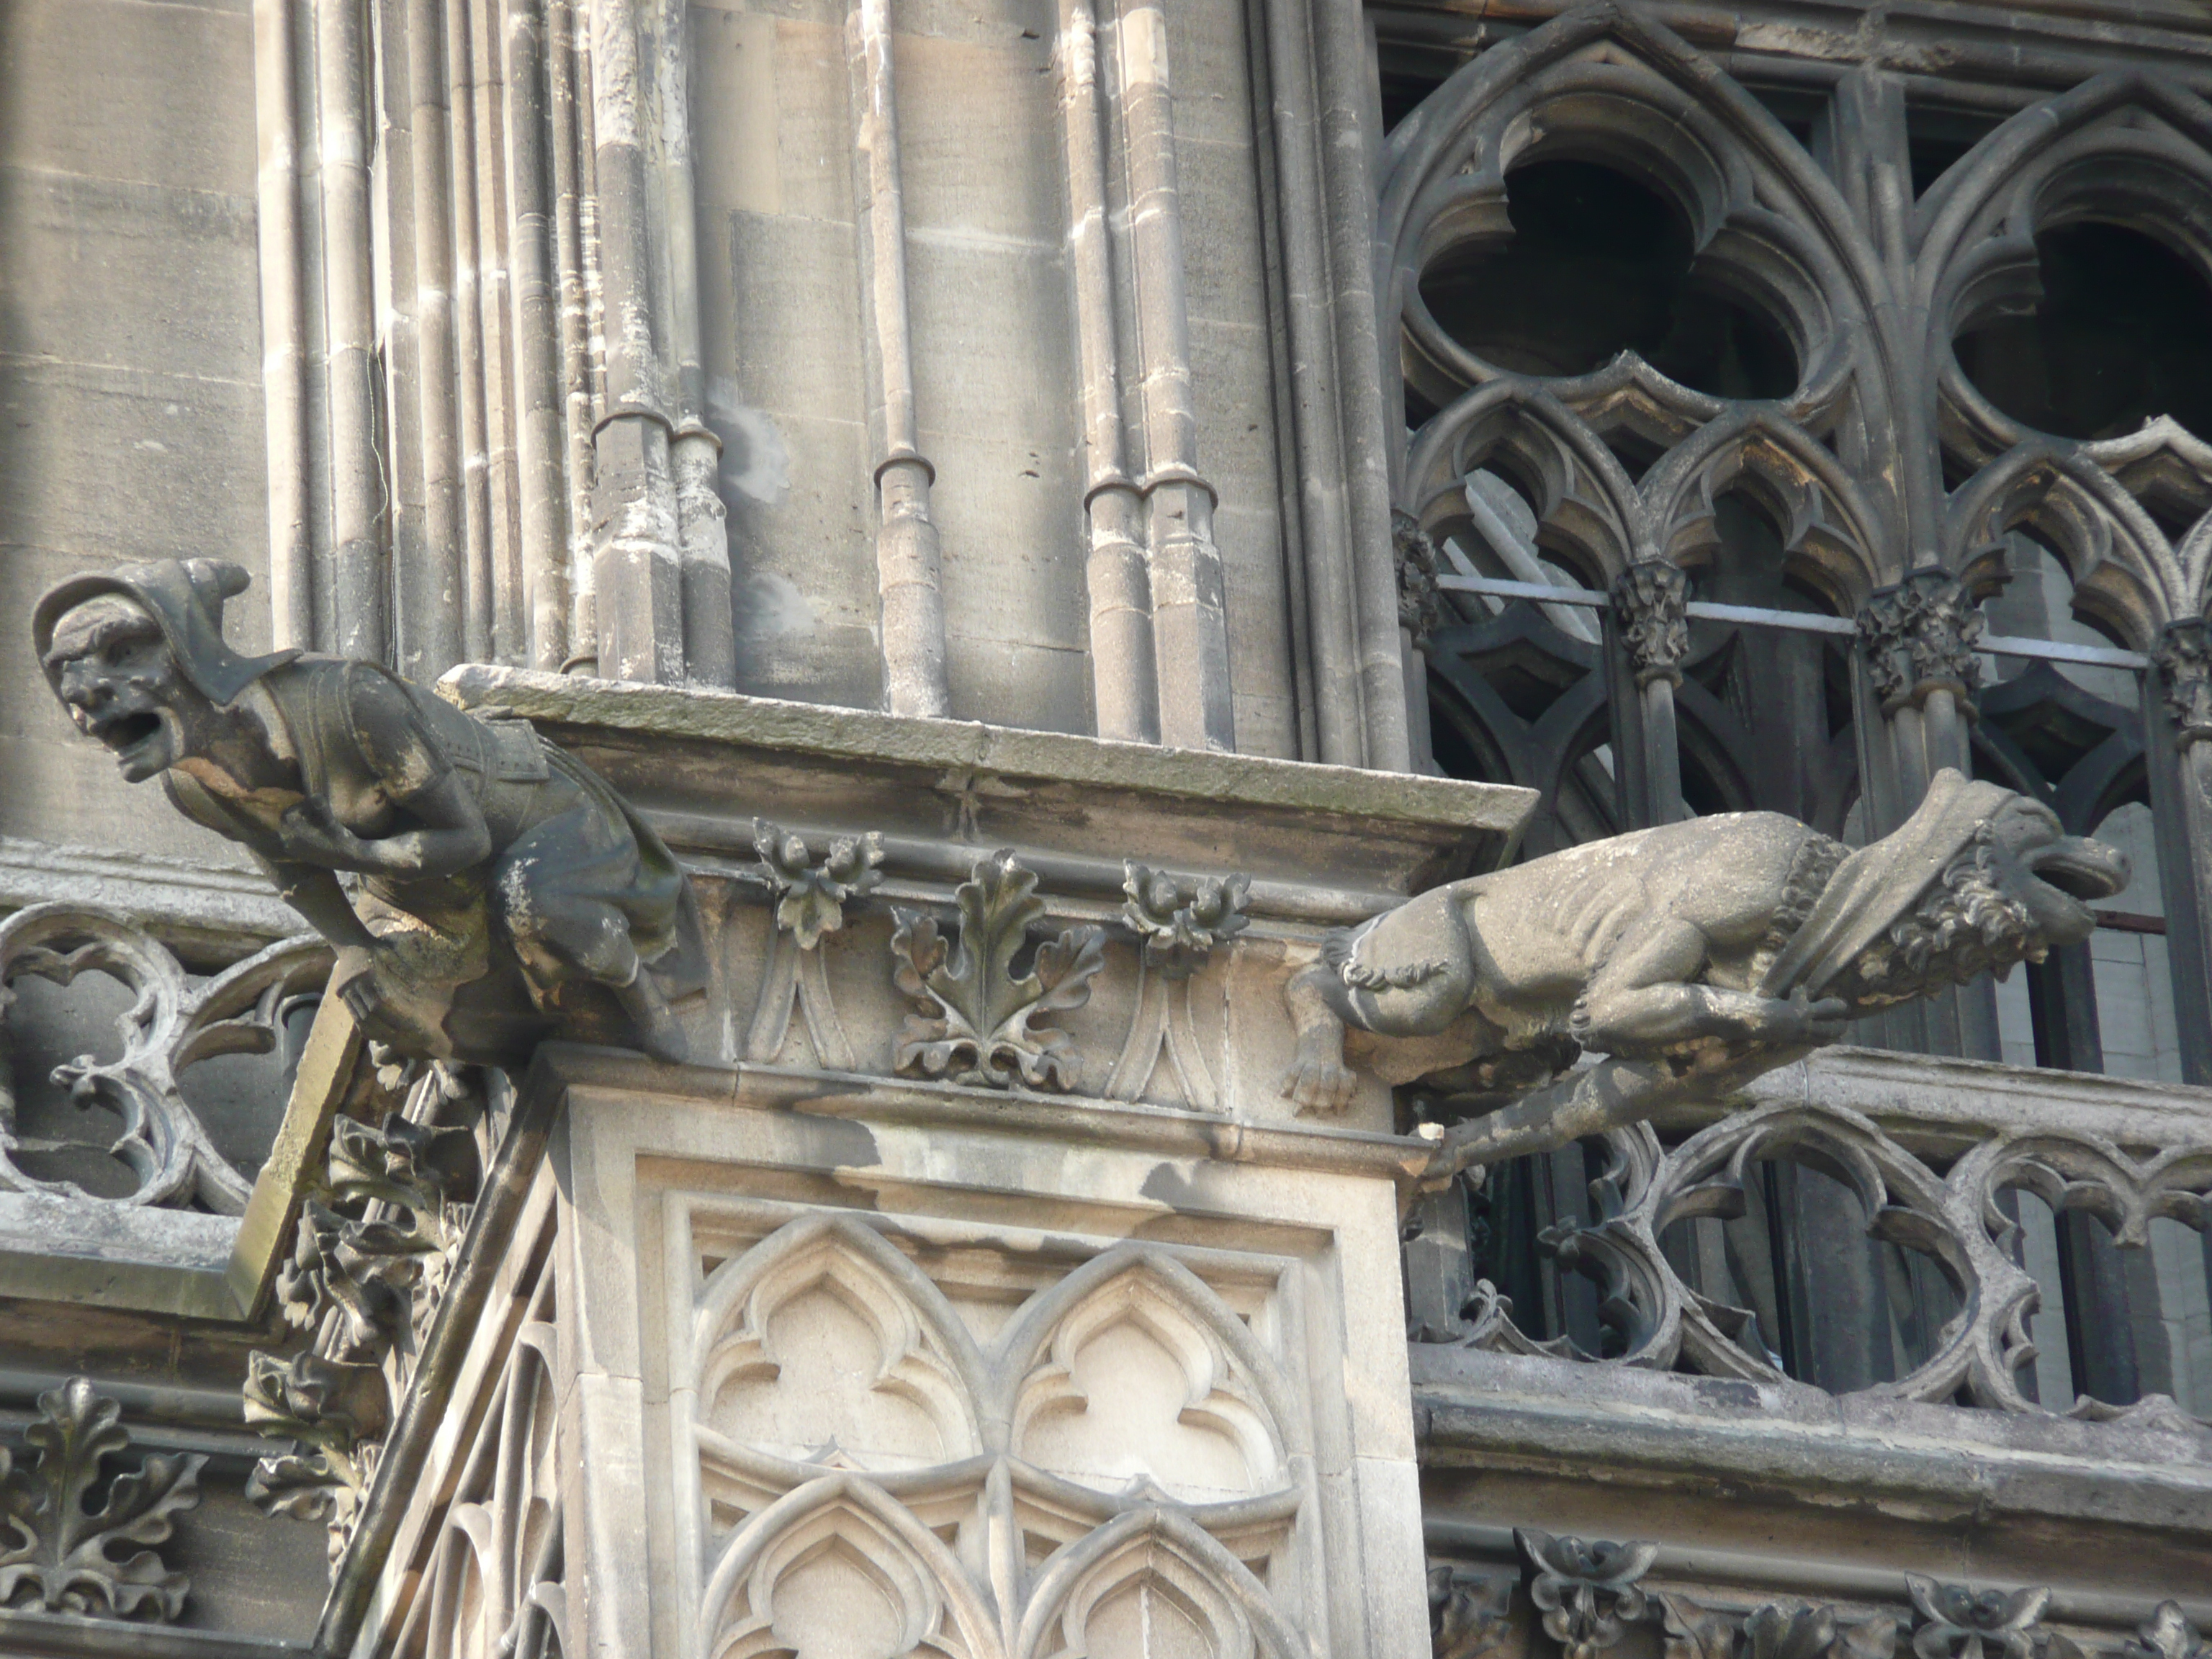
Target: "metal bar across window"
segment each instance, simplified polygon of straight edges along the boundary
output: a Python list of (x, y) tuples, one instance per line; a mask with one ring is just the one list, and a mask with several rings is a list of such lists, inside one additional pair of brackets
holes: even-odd
[[(2145, 653), (2113, 647), (2094, 647), (2003, 635), (1983, 635), (1974, 647), (1983, 653), (2138, 671), (2151, 665)], [(1692, 600), (1685, 606), (1689, 618), (1844, 636), (1856, 636), (1857, 625), (1849, 618)], [(1441, 575), (1437, 580), (1439, 589), (1598, 609), (1610, 608), (1609, 595), (1588, 590), (1492, 578)]]

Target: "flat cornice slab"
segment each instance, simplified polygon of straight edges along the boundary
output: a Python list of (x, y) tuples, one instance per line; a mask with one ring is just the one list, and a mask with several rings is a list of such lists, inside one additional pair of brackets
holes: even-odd
[(880, 830), (891, 837), (1037, 849), (1109, 864), (1118, 886), (1121, 858), (1382, 893), (1403, 893), (1503, 857), (1535, 805), (1534, 792), (1515, 787), (1109, 741), (1092, 738), (781, 701), (731, 692), (603, 681), (497, 666), (462, 665), (440, 681), (440, 694), (472, 712), (500, 709), (526, 717), (603, 773), (681, 847), (750, 852), (750, 820), (755, 814), (799, 827)]

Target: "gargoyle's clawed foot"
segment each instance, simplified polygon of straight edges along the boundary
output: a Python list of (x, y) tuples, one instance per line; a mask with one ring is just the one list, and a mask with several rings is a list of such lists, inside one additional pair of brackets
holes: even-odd
[(669, 1064), (684, 1064), (689, 1060), (689, 1045), (686, 1035), (660, 990), (641, 968), (629, 984), (616, 988), (616, 994), (636, 1030), (640, 1048), (652, 1059)]
[(1300, 1054), (1285, 1077), (1282, 1094), (1297, 1104), (1302, 1113), (1311, 1112), (1334, 1115), (1341, 1113), (1351, 1104), (1356, 1088), (1356, 1079), (1350, 1068), (1324, 1055)]

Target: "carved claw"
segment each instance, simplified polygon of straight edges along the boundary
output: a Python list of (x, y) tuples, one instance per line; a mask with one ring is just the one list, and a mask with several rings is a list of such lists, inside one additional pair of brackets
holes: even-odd
[(1281, 1093), (1296, 1103), (1302, 1111), (1339, 1115), (1351, 1104), (1356, 1088), (1356, 1078), (1348, 1067), (1325, 1054), (1302, 1053), (1286, 1074)]

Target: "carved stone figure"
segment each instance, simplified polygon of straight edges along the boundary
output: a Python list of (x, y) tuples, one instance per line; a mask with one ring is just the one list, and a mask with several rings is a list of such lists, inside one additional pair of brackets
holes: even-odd
[(81, 730), (106, 744), (130, 782), (160, 777), (173, 803), (189, 817), (245, 846), (291, 904), (339, 950), (331, 983), (372, 1035), (410, 1054), (512, 1066), (556, 1030), (586, 1040), (638, 1042), (658, 1059), (682, 1059), (685, 1044), (669, 1004), (704, 982), (704, 956), (694, 897), (681, 868), (652, 829), (591, 771), (538, 737), (526, 720), (473, 717), (375, 665), (284, 651), (253, 659), (235, 653), (222, 636), (222, 605), (246, 588), (246, 573), (227, 562), (168, 560), (72, 576), (44, 595), (33, 613), (33, 641), (52, 687)]
[(1495, 1103), (1544, 1086), (1587, 1049), (1681, 1073), (1713, 1071), (1765, 1054), (1786, 1058), (1839, 1038), (1851, 1019), (2087, 938), (2096, 922), (2087, 902), (2117, 894), (2129, 879), (2125, 857), (2104, 843), (2063, 834), (2055, 814), (2027, 797), (1946, 770), (1938, 774), (1920, 810), (1893, 835), (1856, 852), (1780, 814), (1729, 814), (1635, 832), (1436, 889), (1327, 941), (1322, 961), (1295, 977), (1285, 991), (1299, 1045), (1283, 1091), (1306, 1109), (1341, 1110), (1354, 1086), (1345, 1063), (1346, 1028), (1356, 1033), (1354, 1054), (1391, 1083), (1425, 1079), (1440, 1092)]

